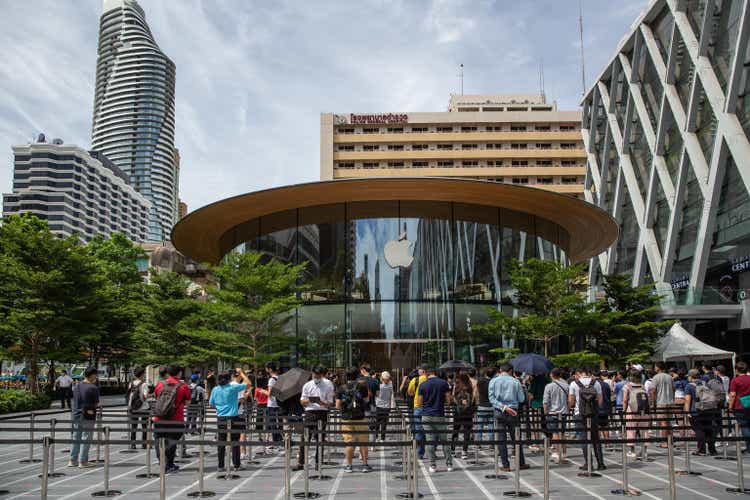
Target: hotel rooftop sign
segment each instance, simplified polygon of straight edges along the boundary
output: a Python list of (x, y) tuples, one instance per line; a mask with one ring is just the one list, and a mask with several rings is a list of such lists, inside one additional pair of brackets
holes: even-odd
[(408, 114), (380, 113), (382, 114), (349, 114), (349, 124), (395, 124), (408, 123)]

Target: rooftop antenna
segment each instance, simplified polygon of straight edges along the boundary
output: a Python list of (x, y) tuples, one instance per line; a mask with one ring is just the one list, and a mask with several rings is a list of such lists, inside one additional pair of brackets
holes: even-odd
[(582, 95), (585, 95), (586, 90), (585, 71), (584, 54), (583, 31), (582, 3), (582, 0), (579, 0), (579, 30), (580, 42), (581, 64), (581, 71), (582, 91)]
[(545, 91), (544, 72), (543, 65), (543, 60), (544, 59), (540, 58), (539, 67), (539, 92), (542, 96), (545, 102), (546, 102)]
[(459, 75), (460, 85), (460, 95), (464, 96), (464, 69), (463, 71), (464, 65), (460, 63), (460, 71)]

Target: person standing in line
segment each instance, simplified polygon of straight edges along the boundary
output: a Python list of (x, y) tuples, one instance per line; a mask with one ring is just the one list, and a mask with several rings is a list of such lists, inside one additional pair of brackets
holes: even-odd
[[(660, 426), (662, 427), (661, 436), (666, 439), (671, 430), (672, 422), (672, 411), (674, 407), (675, 401), (674, 381), (667, 371), (665, 363), (660, 361), (655, 364), (656, 375), (652, 379), (653, 383), (651, 393), (649, 397), (654, 403), (656, 410), (656, 417), (661, 420)], [(667, 443), (660, 443), (660, 448), (667, 448)]]
[(692, 369), (688, 371), (688, 382), (686, 389), (684, 408), (690, 415), (690, 423), (697, 440), (697, 449), (692, 454), (698, 456), (706, 456), (706, 449), (710, 455), (714, 456), (718, 453), (715, 446), (716, 436), (716, 431), (714, 424), (716, 417), (716, 409), (707, 407), (706, 399), (708, 389), (707, 384), (716, 377), (710, 377), (707, 382), (703, 380), (700, 371), (696, 369)]
[(353, 472), (352, 464), (355, 446), (359, 444), (363, 473), (368, 473), (372, 471), (368, 463), (368, 438), (369, 426), (365, 416), (365, 410), (369, 407), (370, 391), (367, 382), (360, 377), (360, 373), (355, 365), (346, 372), (346, 383), (337, 389), (335, 403), (341, 414), (341, 420), (342, 438), (347, 445), (345, 449), (345, 464), (344, 472), (349, 473)]
[[(564, 433), (566, 418), (569, 413), (568, 399), (569, 387), (568, 383), (562, 378), (562, 372), (560, 368), (553, 368), (550, 373), (551, 382), (546, 385), (544, 389), (543, 400), (543, 408), (547, 430), (552, 435), (553, 439), (558, 440), (562, 439)], [(558, 445), (560, 449), (555, 449), (551, 454), (551, 459), (561, 464), (566, 460), (564, 445)]]
[[(511, 443), (515, 445), (515, 430), (519, 423), (518, 413), (520, 405), (526, 400), (525, 392), (519, 380), (512, 376), (512, 367), (509, 363), (505, 363), (498, 368), (500, 373), (491, 380), (488, 387), (489, 400), (495, 410), (495, 433), (499, 439), (498, 449), (502, 463), (501, 471), (511, 472), (507, 446), (508, 434), (510, 434)], [(519, 460), (519, 469), (526, 469), (530, 468), (525, 462), (523, 447), (519, 446), (520, 454), (514, 459)]]
[(483, 375), (477, 382), (477, 442), (480, 450), (485, 432), (490, 436), (490, 440), (493, 440), (494, 420), (494, 410), (489, 399), (489, 384), (491, 379), (495, 376), (496, 372), (495, 368), (491, 366), (485, 369)]
[(271, 433), (271, 445), (267, 448), (266, 452), (276, 452), (282, 440), (281, 427), (279, 420), (280, 411), (278, 402), (276, 398), (273, 394), (273, 388), (277, 382), (278, 378), (278, 365), (275, 361), (271, 361), (266, 364), (266, 372), (268, 376), (268, 383), (267, 387), (268, 397), (267, 409), (268, 415), (269, 432)]
[[(578, 430), (578, 438), (584, 441), (590, 438), (593, 444), (594, 455), (597, 461), (597, 470), (607, 470), (603, 458), (601, 442), (599, 438), (598, 419), (598, 408), (603, 404), (603, 396), (600, 384), (595, 383), (591, 369), (585, 366), (579, 368), (576, 373), (576, 380), (570, 385), (569, 394), (569, 406), (574, 409), (574, 415)], [(582, 451), (585, 462), (579, 469), (588, 470), (588, 444), (582, 444)]]
[[(633, 440), (639, 437), (644, 439), (648, 437), (648, 429), (650, 426), (650, 419), (649, 415), (651, 406), (651, 399), (643, 384), (640, 372), (632, 369), (629, 375), (629, 382), (623, 389), (623, 412), (625, 417), (627, 430), (626, 435), (627, 439)], [(627, 454), (629, 458), (639, 458), (635, 451), (635, 444), (627, 446), (629, 447)], [(641, 448), (642, 454), (645, 455), (648, 443), (643, 442)]]
[(126, 397), (127, 411), (130, 428), (130, 449), (136, 449), (135, 441), (137, 436), (137, 430), (140, 424), (142, 431), (142, 448), (146, 449), (149, 407), (147, 403), (148, 393), (148, 387), (144, 380), (145, 368), (138, 366), (133, 371), (134, 378), (129, 384), (126, 391)]
[(450, 447), (447, 443), (447, 428), (445, 416), (445, 405), (451, 402), (451, 390), (449, 385), (444, 379), (437, 377), (435, 369), (429, 368), (426, 370), (427, 380), (420, 385), (417, 396), (419, 405), (422, 409), (422, 424), (427, 442), (425, 448), (427, 456), (430, 462), (429, 471), (434, 474), (437, 470), (436, 465), (436, 445), (433, 441), (443, 441), (442, 446), (448, 472), (452, 472), (452, 457)]
[(253, 397), (255, 401), (256, 417), (255, 429), (258, 434), (259, 440), (264, 443), (264, 452), (269, 446), (269, 436), (268, 413), (267, 409), (268, 401), (268, 380), (260, 375), (256, 376), (256, 385)]
[[(240, 447), (237, 443), (244, 423), (239, 414), (239, 396), (250, 387), (251, 382), (242, 368), (238, 368), (233, 371), (226, 371), (219, 374), (217, 384), (214, 388), (209, 399), (209, 405), (216, 409), (218, 432), (217, 438), (220, 443), (230, 441), (231, 445), (231, 460), (235, 469), (241, 469)], [(226, 445), (218, 444), (218, 470), (225, 469)], [(238, 373), (240, 382), (234, 384), (230, 383), (234, 374)], [(227, 431), (230, 424), (232, 431)]]
[(158, 458), (160, 454), (161, 439), (164, 438), (166, 444), (165, 451), (166, 464), (165, 469), (168, 474), (179, 472), (179, 467), (174, 463), (178, 444), (184, 431), (185, 407), (190, 400), (190, 390), (188, 386), (181, 382), (182, 369), (175, 365), (169, 365), (166, 369), (166, 379), (158, 383), (154, 389), (155, 399), (153, 408), (154, 434), (156, 441), (155, 450)]
[(452, 392), (452, 399), (454, 403), (455, 411), (453, 422), (451, 452), (455, 452), (455, 444), (461, 432), (463, 434), (462, 459), (467, 459), (469, 442), (471, 441), (473, 420), (478, 398), (476, 388), (471, 382), (469, 375), (465, 372), (461, 372), (456, 376), (456, 380)]
[(385, 442), (387, 437), (386, 433), (394, 396), (393, 386), (390, 373), (384, 370), (381, 374), (381, 381), (378, 393), (375, 398), (376, 399), (377, 419), (377, 431), (380, 435), (380, 441)]
[(420, 365), (417, 370), (417, 376), (410, 381), (407, 395), (413, 398), (412, 426), (413, 436), (417, 444), (417, 455), (420, 460), (424, 460), (425, 448), (424, 442), (425, 438), (422, 423), (422, 409), (418, 401), (418, 390), (421, 384), (427, 380), (426, 369), (426, 365)]
[(376, 434), (377, 423), (376, 419), (377, 415), (376, 400), (379, 389), (379, 382), (376, 378), (372, 376), (372, 369), (369, 363), (365, 362), (360, 365), (360, 379), (366, 382), (372, 397), (369, 401), (366, 416), (369, 424), (370, 434), (370, 441), (375, 442)]
[(215, 374), (213, 369), (208, 369), (205, 381), (206, 381), (205, 390), (206, 388), (206, 395), (210, 400), (210, 395), (212, 390), (216, 387), (217, 383), (217, 378)]
[(88, 455), (90, 446), (88, 442), (80, 442), (91, 440), (95, 424), (97, 411), (100, 405), (100, 393), (96, 383), (98, 371), (94, 366), (87, 368), (83, 374), (83, 380), (74, 387), (73, 392), (72, 427), (72, 442), (69, 461), (67, 467), (87, 468), (96, 466), (88, 461)]
[[(249, 424), (249, 416), (252, 412), (252, 399), (250, 395), (252, 388), (252, 382), (248, 377), (248, 383), (245, 384), (245, 388), (237, 394), (238, 404), (238, 422), (231, 425), (239, 430), (239, 441), (244, 442), (247, 440), (247, 435)], [(240, 385), (245, 382), (241, 375), (239, 369), (237, 369), (231, 372), (231, 380), (230, 385)], [(246, 445), (242, 444), (239, 446), (240, 454), (240, 461), (249, 459)]]
[(206, 391), (199, 382), (200, 378), (199, 374), (192, 373), (189, 387), (191, 392), (190, 402), (188, 407), (187, 424), (187, 432), (192, 435), (199, 434), (198, 420), (203, 410), (203, 406), (206, 400)]
[[(335, 387), (324, 375), (328, 372), (324, 366), (315, 366), (312, 371), (312, 378), (303, 386), (299, 401), (304, 410), (303, 425), (308, 431), (310, 441), (319, 439), (324, 441), (329, 409), (334, 405)], [(304, 440), (299, 447), (298, 464), (293, 470), (303, 470), (306, 454)], [(315, 463), (319, 460), (319, 448), (316, 447)], [(318, 434), (319, 424), (322, 437)]]
[(735, 377), (731, 380), (729, 388), (729, 402), (728, 407), (733, 414), (739, 425), (741, 433), (745, 441), (745, 447), (742, 453), (750, 453), (750, 376), (748, 373), (748, 367), (745, 362), (741, 361), (736, 363), (735, 368)]
[(56, 391), (60, 400), (62, 410), (67, 407), (67, 408), (72, 409), (72, 404), (71, 406), (73, 391), (73, 379), (68, 374), (66, 370), (63, 370), (60, 376), (58, 376), (55, 382)]

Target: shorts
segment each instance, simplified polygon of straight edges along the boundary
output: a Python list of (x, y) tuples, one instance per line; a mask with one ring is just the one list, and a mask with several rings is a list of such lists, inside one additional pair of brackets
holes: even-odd
[(665, 405), (657, 405), (657, 413), (656, 418), (665, 420), (671, 419), (675, 410), (675, 405), (671, 404), (667, 404)]
[(369, 437), (369, 430), (368, 421), (364, 419), (359, 420), (342, 420), (341, 423), (342, 436), (345, 443), (350, 443), (367, 444)]

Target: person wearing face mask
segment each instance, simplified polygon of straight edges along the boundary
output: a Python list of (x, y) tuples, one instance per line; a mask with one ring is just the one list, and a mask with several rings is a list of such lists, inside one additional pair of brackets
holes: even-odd
[[(310, 440), (314, 439), (318, 439), (318, 425), (321, 425), (322, 432), (325, 433), (329, 408), (334, 405), (335, 387), (325, 376), (327, 372), (325, 367), (321, 366), (313, 367), (312, 374), (312, 378), (303, 386), (300, 398), (300, 403), (304, 408), (304, 425), (308, 430)], [(302, 443), (299, 450), (298, 465), (292, 470), (302, 470), (304, 467), (305, 448)], [(317, 464), (318, 458), (318, 449), (316, 446), (316, 455), (315, 459)], [(324, 434), (320, 439), (324, 441)]]

